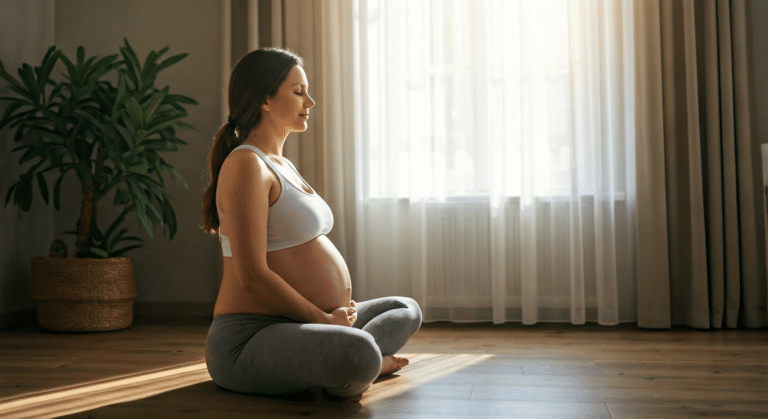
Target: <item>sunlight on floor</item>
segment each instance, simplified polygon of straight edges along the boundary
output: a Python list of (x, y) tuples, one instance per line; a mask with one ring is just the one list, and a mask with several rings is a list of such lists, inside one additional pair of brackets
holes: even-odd
[(364, 404), (376, 402), (402, 393), (460, 370), (483, 361), (495, 355), (491, 354), (449, 354), (427, 353), (410, 354), (404, 353), (397, 355), (409, 358), (410, 364), (398, 373), (398, 377), (373, 384), (369, 390), (365, 392), (361, 403)]
[(8, 419), (25, 418), (50, 418), (89, 410), (104, 406), (136, 400), (184, 387), (211, 380), (204, 362), (196, 362), (154, 371), (61, 388), (30, 395), (23, 395), (0, 401), (0, 417)]
[[(105, 406), (137, 400), (211, 380), (206, 368), (205, 362), (196, 362), (159, 370), (55, 389), (41, 393), (18, 396), (0, 401), (0, 417), (9, 419), (34, 418), (50, 418), (94, 409)], [(483, 361), (494, 355), (488, 354), (459, 354), (414, 353), (399, 355), (409, 358), (410, 364), (391, 378), (382, 380), (374, 384), (365, 393), (361, 403), (366, 404), (382, 400), (416, 388), (421, 385)]]

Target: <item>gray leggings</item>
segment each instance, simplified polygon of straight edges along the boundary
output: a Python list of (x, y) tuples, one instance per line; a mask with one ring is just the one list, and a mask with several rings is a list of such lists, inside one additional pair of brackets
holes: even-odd
[(381, 368), (382, 356), (391, 355), (401, 349), (420, 327), (422, 319), (420, 308), (414, 299), (403, 297), (385, 297), (356, 303), (358, 317), (353, 327), (322, 324), (300, 323), (287, 318), (253, 314), (234, 314), (215, 316), (209, 330), (206, 345), (206, 361), (208, 370), (214, 382), (221, 387), (234, 391), (261, 394), (288, 394), (321, 386), (330, 394), (342, 397), (356, 396), (364, 392), (377, 377)]

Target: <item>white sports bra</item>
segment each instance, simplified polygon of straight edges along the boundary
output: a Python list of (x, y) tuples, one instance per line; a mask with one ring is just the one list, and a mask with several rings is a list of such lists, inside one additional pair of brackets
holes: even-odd
[[(281, 185), (281, 193), (273, 205), (269, 207), (267, 225), (267, 251), (273, 251), (296, 246), (307, 242), (319, 236), (329, 233), (333, 226), (333, 215), (329, 206), (311, 187), (313, 193), (308, 193), (303, 189), (285, 178), (272, 162), (258, 148), (248, 145), (237, 146), (233, 151), (243, 148), (247, 148), (255, 152), (277, 176)], [(218, 230), (224, 257), (232, 257), (229, 239)], [(286, 159), (290, 166), (304, 183), (308, 185), (301, 176), (290, 161)], [(219, 219), (221, 220), (224, 214), (219, 211)]]

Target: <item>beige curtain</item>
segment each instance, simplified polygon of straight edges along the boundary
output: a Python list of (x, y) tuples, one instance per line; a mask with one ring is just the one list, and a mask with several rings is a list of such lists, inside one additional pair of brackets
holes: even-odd
[(677, 325), (705, 328), (766, 327), (766, 262), (764, 204), (761, 190), (760, 149), (752, 134), (753, 121), (750, 106), (750, 82), (747, 65), (746, 16), (744, 0), (648, 0), (635, 2), (636, 32), (636, 71), (637, 265), (638, 325), (647, 328), (666, 328)]
[[(356, 300), (399, 294), (416, 298), (425, 314), (425, 321), (521, 321), (528, 324), (544, 321), (611, 324), (635, 320), (632, 227), (634, 199), (632, 159), (632, 10), (630, 1), (497, 1), (327, 0), (320, 2), (285, 0), (281, 3), (284, 45), (303, 56), (311, 93), (317, 102), (307, 131), (287, 141), (285, 153), (331, 206), (336, 221), (330, 236), (349, 265)], [(502, 43), (496, 35), (512, 25), (520, 28)]]
[(353, 93), (355, 78), (351, 66), (343, 65), (344, 60), (353, 55), (353, 2), (346, 0), (332, 0), (307, 2), (300, 0), (283, 0), (272, 3), (272, 13), (282, 16), (282, 45), (296, 52), (303, 57), (311, 95), (316, 102), (307, 130), (286, 143), (285, 155), (297, 165), (300, 172), (328, 203), (334, 214), (334, 227), (329, 236), (345, 258), (351, 272), (355, 272), (356, 255), (355, 251), (356, 233), (354, 229), (356, 214), (356, 180), (354, 160), (348, 157), (354, 155), (354, 132), (355, 100)]

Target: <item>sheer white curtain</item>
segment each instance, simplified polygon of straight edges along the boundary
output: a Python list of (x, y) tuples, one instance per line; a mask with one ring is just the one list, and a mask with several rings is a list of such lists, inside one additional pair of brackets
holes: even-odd
[(559, 0), (552, 1), (474, 0), (358, 0), (319, 2), (296, 23), (298, 31), (315, 35), (314, 49), (303, 48), (298, 37), (295, 46), (313, 65), (315, 87), (323, 84), (315, 113), (324, 115), (310, 134), (322, 148), (313, 175), (322, 183), (342, 231), (332, 236), (352, 268), (354, 297), (359, 300), (394, 294), (412, 296), (420, 302), (426, 320), (521, 322), (528, 324), (544, 321), (611, 324), (635, 320), (633, 110), (632, 6), (629, 1)]

